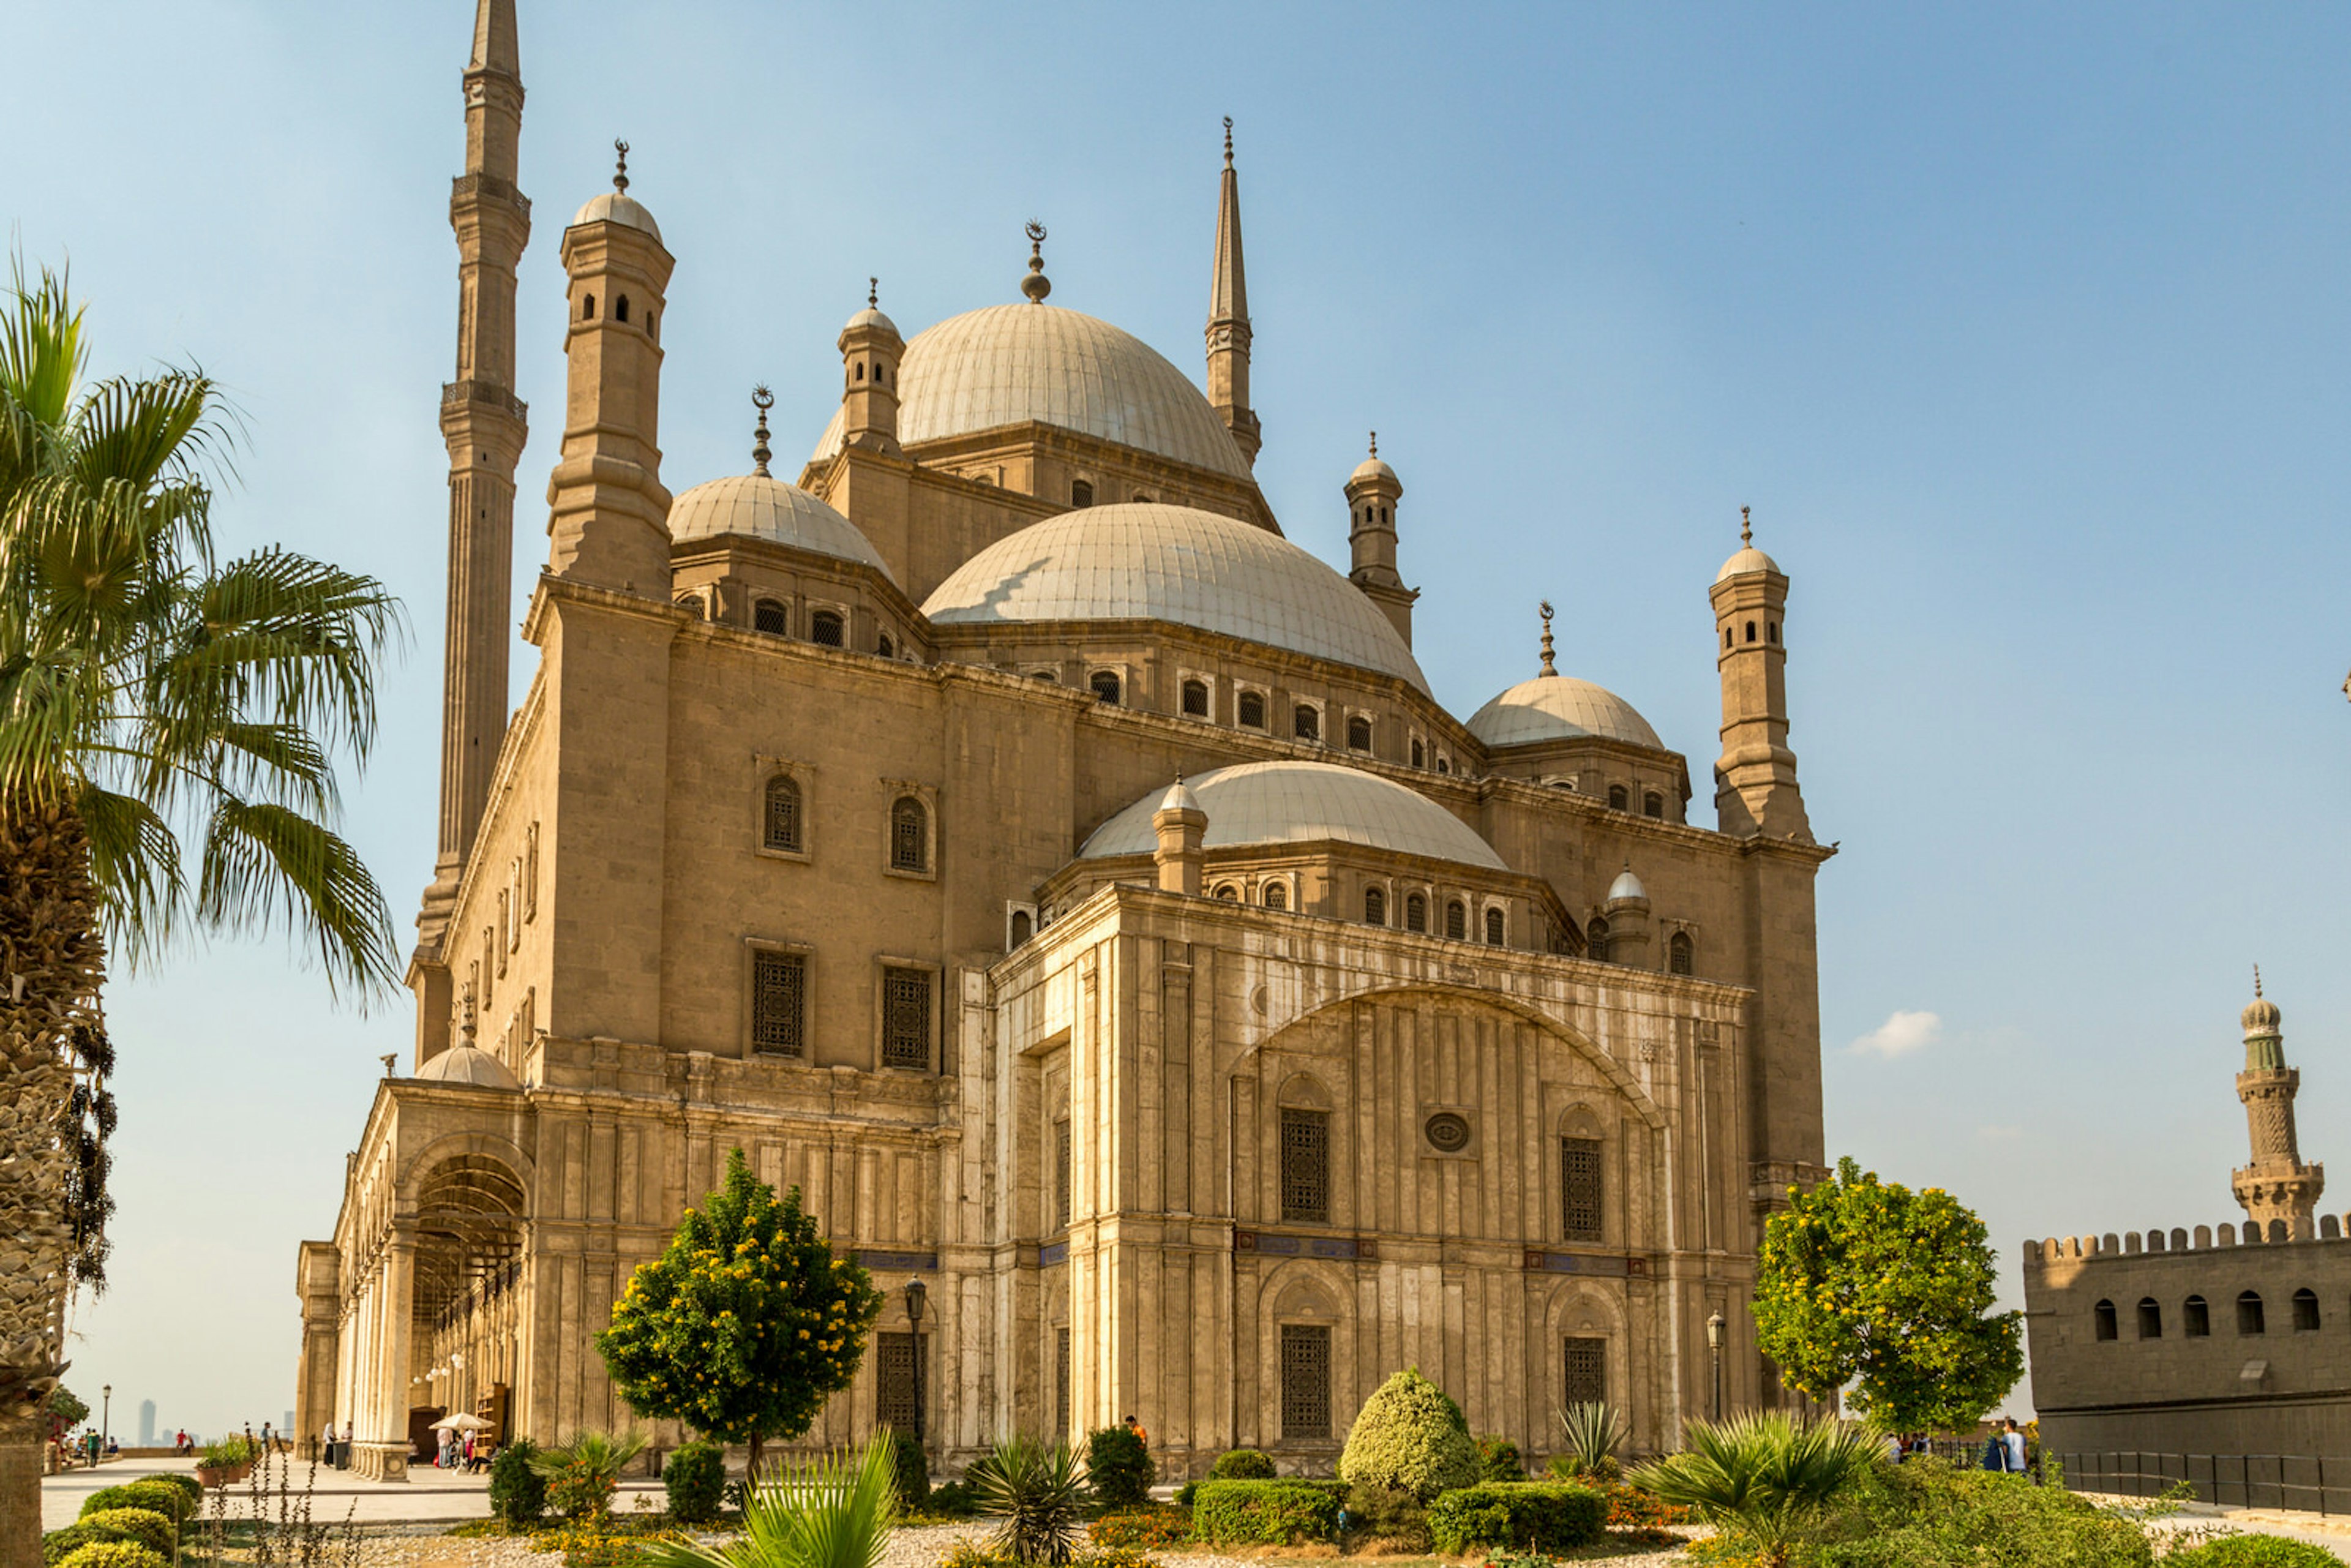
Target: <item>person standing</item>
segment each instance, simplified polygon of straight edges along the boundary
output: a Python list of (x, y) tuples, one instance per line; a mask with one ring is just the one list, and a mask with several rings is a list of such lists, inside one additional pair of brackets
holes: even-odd
[(1147, 1430), (1141, 1426), (1134, 1416), (1129, 1415), (1123, 1418), (1123, 1426), (1135, 1437), (1147, 1451), (1149, 1439)]
[(2007, 1458), (2006, 1469), (2011, 1473), (2022, 1475), (2026, 1472), (2027, 1449), (2025, 1437), (2015, 1418), (2005, 1418), (2002, 1438)]
[(350, 1462), (353, 1442), (353, 1426), (348, 1419), (343, 1426), (339, 1451), (340, 1469), (349, 1469)]
[(332, 1421), (328, 1421), (322, 1433), (320, 1457), (322, 1464), (329, 1469), (335, 1469), (336, 1448), (336, 1429)]

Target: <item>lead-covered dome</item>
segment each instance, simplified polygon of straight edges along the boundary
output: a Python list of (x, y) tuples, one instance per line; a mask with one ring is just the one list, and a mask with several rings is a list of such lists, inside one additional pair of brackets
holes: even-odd
[(420, 1066), (414, 1075), (417, 1080), (468, 1086), (512, 1090), (521, 1087), (515, 1076), (496, 1056), (470, 1043), (470, 1035), (467, 1040), (437, 1054)]
[[(1092, 317), (1048, 305), (1022, 303), (985, 308), (949, 319), (918, 333), (907, 345), (899, 366), (897, 437), (904, 446), (1031, 422), (1078, 431), (1246, 481), (1252, 476), (1249, 463), (1199, 389), (1171, 362), (1133, 335)], [(841, 415), (837, 410), (811, 459), (829, 462), (841, 445)]]
[(765, 475), (722, 477), (690, 488), (674, 498), (667, 519), (672, 540), (684, 542), (726, 535), (757, 538), (865, 564), (889, 576), (885, 562), (865, 535), (842, 515), (813, 494)]
[(1430, 689), (1410, 650), (1384, 614), (1349, 580), (1313, 555), (1269, 530), (1221, 515), (1164, 503), (1134, 503), (1082, 508), (1031, 526), (982, 550), (947, 577), (922, 608), (939, 625), (1106, 620), (1158, 620), (1206, 630), (1401, 678), (1425, 694)]
[(1664, 750), (1662, 740), (1636, 710), (1621, 697), (1590, 682), (1566, 676), (1541, 675), (1511, 687), (1485, 705), (1467, 722), (1469, 730), (1490, 747), (1597, 737)]
[(612, 222), (646, 232), (658, 243), (663, 238), (652, 214), (642, 203), (618, 190), (602, 193), (590, 199), (580, 208), (568, 226), (578, 226), (593, 222)]
[[(1422, 795), (1389, 779), (1354, 768), (1301, 760), (1280, 760), (1221, 768), (1182, 781), (1207, 819), (1203, 849), (1334, 841), (1500, 871), (1509, 868), (1490, 846), (1458, 818)], [(1155, 852), (1157, 841), (1152, 817), (1164, 807), (1163, 792), (1154, 790), (1111, 817), (1081, 847), (1080, 858), (1093, 859)]]

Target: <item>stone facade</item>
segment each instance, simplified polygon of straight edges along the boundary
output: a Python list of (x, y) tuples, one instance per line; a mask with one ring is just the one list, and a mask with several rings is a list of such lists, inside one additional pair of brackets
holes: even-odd
[[(1238, 183), (1222, 171), (1207, 393), (1116, 329), (1049, 306), (1039, 234), (1019, 305), (972, 312), (907, 341), (871, 298), (841, 334), (842, 411), (792, 486), (772, 477), (763, 402), (751, 473), (669, 495), (659, 474), (659, 331), (674, 264), (650, 212), (615, 183), (564, 230), (569, 383), (542, 573), (523, 622), (539, 664), (486, 769), (469, 761), (471, 716), (447, 732), (444, 828), (465, 850), (429, 894), (409, 977), (418, 1000), (415, 1061), (378, 1086), (329, 1239), (303, 1244), (299, 1430), (351, 1421), (362, 1470), (401, 1474), (416, 1428), (455, 1407), (547, 1442), (586, 1426), (627, 1426), (591, 1343), (625, 1281), (742, 1147), (763, 1179), (790, 1186), (890, 1293), (878, 1340), (807, 1442), (849, 1441), (920, 1410), (935, 1462), (954, 1466), (1012, 1428), (1075, 1434), (1135, 1414), (1174, 1477), (1249, 1442), (1292, 1469), (1327, 1468), (1359, 1402), (1389, 1371), (1416, 1363), (1460, 1398), (1474, 1426), (1547, 1453), (1567, 1398), (1603, 1393), (1654, 1448), (1711, 1401), (1707, 1317), (1727, 1318), (1726, 1400), (1746, 1406), (1781, 1397), (1744, 1325), (1761, 1220), (1823, 1163), (1813, 880), (1820, 865), (1786, 741), (1786, 575), (1746, 540), (1711, 587), (1724, 715), (1714, 830), (1689, 821), (1687, 762), (1605, 692), (1544, 670), (1464, 723), (1433, 699), (1408, 647), (1414, 594), (1396, 570), (1402, 484), (1375, 455), (1333, 488), (1351, 510), (1352, 578), (1289, 545), (1255, 483)], [(470, 84), (496, 77), (520, 123), (511, 0), (482, 0)], [(499, 636), (468, 590), (450, 609), (452, 702), (482, 685), (468, 660)], [(467, 278), (512, 261), (459, 227)], [(945, 341), (985, 371), (946, 394)], [(917, 1343), (902, 1288), (927, 1287)]]

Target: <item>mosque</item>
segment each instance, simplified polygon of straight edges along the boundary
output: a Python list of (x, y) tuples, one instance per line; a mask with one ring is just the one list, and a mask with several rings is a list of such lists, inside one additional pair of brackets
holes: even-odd
[[(1051, 304), (1039, 227), (1018, 289), (907, 336), (869, 295), (839, 331), (840, 408), (793, 482), (777, 476), (762, 394), (750, 471), (668, 489), (658, 439), (672, 253), (623, 171), (562, 228), (568, 379), (542, 571), (518, 606), (509, 573), (515, 479), (528, 415), (515, 392), (517, 272), (532, 214), (517, 183), (523, 93), (513, 0), (478, 0), (451, 215), (461, 256), (457, 367), (438, 410), (450, 456), (445, 689), (437, 858), (408, 973), (418, 1017), (413, 1062), (380, 1082), (357, 1137), (331, 1238), (301, 1244), (298, 1432), (350, 1423), (360, 1469), (401, 1476), (423, 1427), (458, 1409), (538, 1441), (631, 1425), (592, 1345), (618, 1292), (739, 1149), (869, 1268), (890, 1302), (854, 1385), (832, 1399), (806, 1444), (914, 1431), (945, 1470), (1010, 1430), (1072, 1435), (1136, 1415), (1171, 1479), (1241, 1444), (1327, 1474), (1360, 1402), (1395, 1368), (1416, 1364), (1460, 1401), (1473, 1427), (1549, 1453), (1566, 1402), (1604, 1397), (1626, 1414), (1635, 1449), (1667, 1447), (1684, 1417), (1782, 1399), (1746, 1312), (1762, 1218), (1823, 1170), (1813, 875), (1832, 852), (1811, 832), (1788, 740), (1786, 574), (1746, 538), (1708, 587), (1722, 706), (1711, 826), (1690, 820), (1688, 766), (1622, 697), (1556, 670), (1547, 628), (1539, 670), (1462, 720), (1437, 702), (1415, 654), (1405, 486), (1389, 463), (1333, 457), (1333, 499), (1352, 518), (1344, 571), (1290, 543), (1259, 486), (1239, 191), (1228, 132), (1213, 239), (1204, 384), (1116, 326)], [(517, 612), (538, 660), (521, 705), (508, 712), (507, 630)]]

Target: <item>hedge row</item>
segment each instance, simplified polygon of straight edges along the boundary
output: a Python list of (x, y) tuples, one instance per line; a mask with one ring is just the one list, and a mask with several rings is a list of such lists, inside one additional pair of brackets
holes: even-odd
[(1515, 1548), (1557, 1552), (1599, 1540), (1606, 1524), (1607, 1502), (1602, 1492), (1580, 1485), (1536, 1482), (1486, 1482), (1442, 1493), (1427, 1509), (1427, 1522), (1437, 1551), (1453, 1556), (1476, 1547)]
[(1336, 1541), (1343, 1485), (1297, 1480), (1234, 1479), (1207, 1481), (1199, 1486), (1194, 1497), (1193, 1532), (1196, 1538), (1214, 1544), (1296, 1544)]

